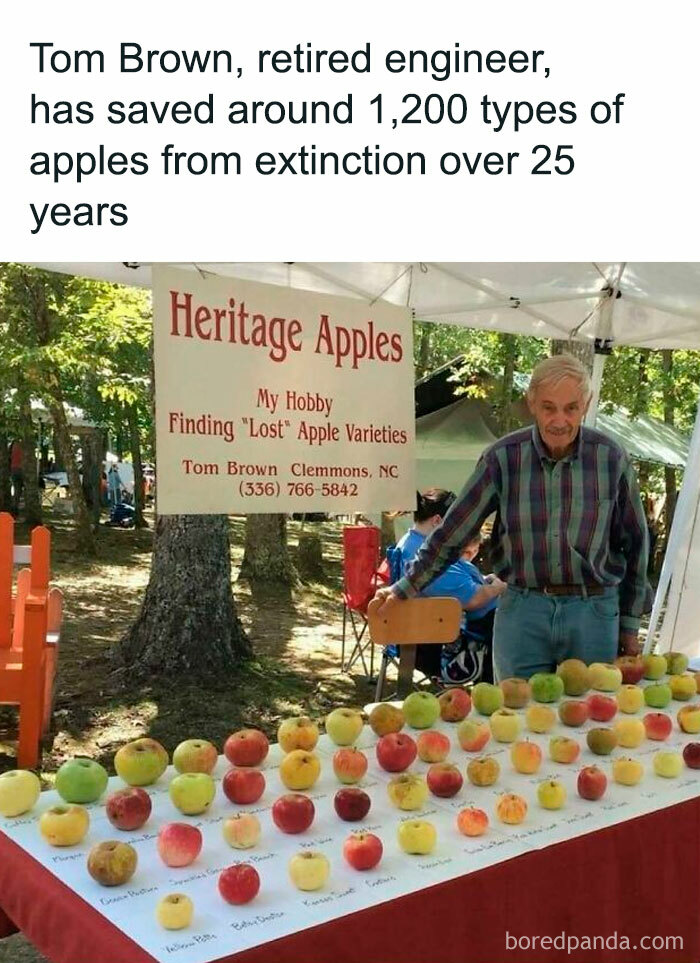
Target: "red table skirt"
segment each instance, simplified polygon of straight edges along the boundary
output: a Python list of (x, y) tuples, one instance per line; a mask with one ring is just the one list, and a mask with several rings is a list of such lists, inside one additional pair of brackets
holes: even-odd
[[(235, 963), (281, 963), (398, 963), (547, 963), (551, 960), (569, 963), (698, 963), (700, 959), (700, 798), (584, 836), (509, 860), (500, 864), (229, 957)], [(0, 906), (36, 946), (55, 963), (142, 963), (151, 963), (153, 959), (0, 832)], [(562, 935), (570, 937), (605, 937), (608, 948), (569, 952), (525, 943), (525, 938)], [(667, 938), (682, 937), (683, 945), (641, 949), (641, 938)], [(615, 933), (619, 947), (624, 936), (635, 949), (614, 949)]]

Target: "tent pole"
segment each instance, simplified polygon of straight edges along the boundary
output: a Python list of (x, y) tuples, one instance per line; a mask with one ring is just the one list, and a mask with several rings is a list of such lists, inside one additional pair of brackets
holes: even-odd
[(610, 354), (612, 349), (607, 342), (603, 342), (602, 339), (596, 339), (591, 382), (592, 393), (590, 403), (585, 417), (584, 424), (588, 427), (595, 427), (598, 411), (602, 381), (606, 358)]

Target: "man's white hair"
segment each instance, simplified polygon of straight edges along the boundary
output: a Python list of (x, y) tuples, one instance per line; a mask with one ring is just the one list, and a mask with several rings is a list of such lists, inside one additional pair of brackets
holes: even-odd
[(546, 384), (555, 385), (567, 378), (575, 380), (581, 387), (585, 403), (590, 399), (592, 392), (590, 376), (586, 367), (574, 355), (563, 353), (548, 358), (539, 363), (533, 370), (527, 392), (529, 399), (533, 398), (539, 387)]

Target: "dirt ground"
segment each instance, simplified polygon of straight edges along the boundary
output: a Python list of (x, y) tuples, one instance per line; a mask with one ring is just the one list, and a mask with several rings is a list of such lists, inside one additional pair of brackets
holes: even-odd
[[(110, 652), (136, 616), (149, 577), (152, 532), (101, 528), (99, 557), (95, 560), (79, 559), (72, 550), (68, 524), (58, 516), (46, 518), (52, 530), (52, 580), (64, 591), (65, 607), (55, 699), (54, 730), (44, 749), (41, 776), (48, 787), (59, 764), (76, 754), (96, 758), (113, 774), (113, 755), (122, 744), (143, 735), (153, 736), (171, 752), (182, 739), (195, 736), (209, 739), (220, 747), (229, 732), (246, 725), (262, 728), (273, 740), (281, 717), (304, 713), (318, 718), (337, 705), (361, 706), (372, 700), (374, 691), (360, 672), (351, 676), (340, 672), (342, 620), (341, 525), (335, 522), (305, 523), (304, 531), (317, 530), (323, 539), (324, 579), (291, 590), (272, 585), (252, 588), (247, 582), (234, 582), (234, 593), (240, 617), (252, 643), (255, 656), (229, 683), (203, 688), (183, 677), (179, 684), (134, 681), (124, 672), (114, 675)], [(16, 710), (0, 706), (0, 771), (15, 767)], [(0, 963), (40, 963), (44, 959), (19, 935), (0, 942)], [(242, 558), (244, 518), (231, 518), (232, 564), (235, 578)], [(294, 556), (301, 523), (289, 522), (289, 543)], [(28, 541), (20, 524), (16, 541)]]

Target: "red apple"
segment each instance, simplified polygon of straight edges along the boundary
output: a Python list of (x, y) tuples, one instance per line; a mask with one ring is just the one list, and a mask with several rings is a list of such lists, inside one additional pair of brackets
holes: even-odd
[(417, 752), (417, 746), (413, 738), (406, 734), (400, 732), (386, 734), (379, 739), (376, 746), (376, 755), (379, 765), (385, 770), (391, 772), (401, 772), (408, 768), (416, 758)]
[(275, 824), (281, 831), (290, 834), (300, 833), (309, 828), (313, 821), (315, 814), (315, 808), (311, 799), (301, 793), (288, 793), (278, 798), (272, 806), (272, 817)]
[(182, 867), (191, 864), (200, 853), (202, 845), (202, 834), (198, 828), (189, 824), (172, 822), (165, 824), (160, 828), (157, 839), (157, 848), (160, 856), (164, 863), (171, 867)]
[(224, 745), (224, 753), (229, 762), (234, 766), (257, 766), (266, 758), (269, 748), (269, 742), (264, 733), (255, 729), (242, 729), (231, 734), (227, 739)]
[(695, 742), (686, 744), (683, 750), (683, 758), (687, 767), (693, 769), (700, 769), (700, 743)]
[(354, 747), (344, 747), (339, 749), (334, 753), (332, 762), (334, 772), (339, 781), (346, 784), (350, 784), (355, 783), (362, 779), (366, 772), (368, 767), (368, 760), (364, 753), (360, 750)]
[(643, 678), (645, 669), (643, 657), (625, 655), (627, 656), (621, 656), (616, 659), (614, 664), (619, 668), (622, 673), (622, 684), (629, 684), (636, 685)]
[(643, 720), (647, 738), (656, 741), (665, 741), (671, 733), (673, 725), (671, 717), (662, 712), (651, 712), (644, 715)]
[(577, 780), (577, 790), (580, 797), (587, 800), (596, 800), (601, 798), (605, 792), (607, 785), (607, 778), (604, 772), (596, 766), (586, 766), (579, 772)]
[(471, 710), (471, 698), (464, 688), (457, 687), (447, 689), (438, 698), (440, 706), (440, 713), (442, 721), (457, 722), (465, 718)]
[(128, 831), (139, 829), (148, 819), (151, 813), (152, 805), (150, 795), (141, 787), (129, 787), (114, 792), (106, 799), (106, 814), (112, 825), (121, 830)]
[(238, 804), (248, 804), (256, 802), (262, 795), (265, 789), (266, 783), (264, 774), (256, 769), (235, 767), (228, 770), (223, 777), (222, 786), (224, 793), (231, 802)]
[(615, 716), (618, 710), (618, 704), (616, 699), (597, 693), (592, 693), (586, 700), (588, 705), (590, 717), (592, 720), (600, 722), (608, 722)]
[(241, 905), (249, 902), (258, 894), (260, 887), (260, 880), (258, 872), (252, 865), (245, 863), (238, 863), (224, 869), (220, 874), (218, 880), (219, 893), (226, 902), (235, 905)]
[(334, 805), (337, 815), (342, 819), (346, 821), (357, 821), (363, 819), (369, 811), (371, 806), (371, 800), (369, 795), (361, 789), (354, 787), (349, 787), (338, 790), (334, 797)]
[(371, 833), (354, 832), (343, 843), (343, 856), (350, 866), (357, 870), (368, 870), (374, 868), (381, 860), (383, 853), (382, 841), (375, 835)]
[(579, 700), (572, 699), (561, 702), (558, 708), (558, 712), (560, 720), (563, 724), (572, 727), (580, 726), (589, 719), (590, 712), (588, 704), (585, 700)]
[(457, 766), (447, 762), (442, 762), (431, 765), (426, 778), (429, 790), (436, 796), (446, 798), (453, 797), (461, 788), (463, 784), (463, 778)]

